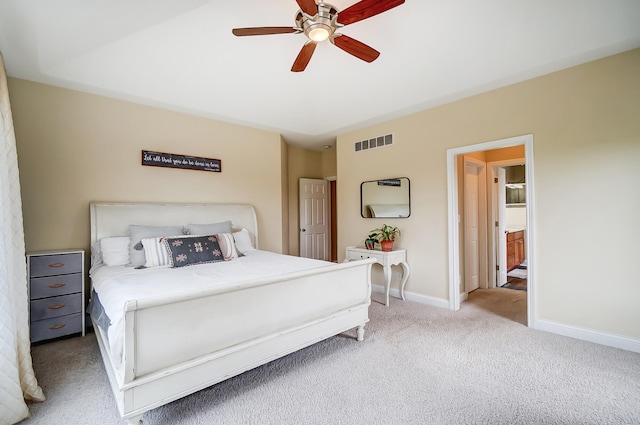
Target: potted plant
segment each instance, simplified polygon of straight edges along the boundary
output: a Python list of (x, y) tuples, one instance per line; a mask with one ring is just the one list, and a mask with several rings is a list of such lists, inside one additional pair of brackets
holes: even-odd
[(365, 242), (365, 248), (371, 250), (375, 249), (375, 245), (377, 242), (377, 234), (372, 232), (367, 237), (364, 242)]
[(369, 238), (373, 237), (376, 241), (380, 243), (382, 247), (382, 251), (391, 251), (393, 248), (393, 244), (395, 240), (401, 233), (398, 227), (383, 224), (381, 228), (378, 228), (371, 231), (369, 235)]

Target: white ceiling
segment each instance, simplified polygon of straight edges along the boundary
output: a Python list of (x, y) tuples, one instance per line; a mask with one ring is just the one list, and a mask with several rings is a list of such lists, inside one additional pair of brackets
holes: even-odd
[[(0, 47), (10, 76), (147, 104), (282, 133), (288, 143), (315, 149), (334, 142), (337, 134), (616, 53), (640, 47), (640, 0), (407, 0), (405, 4), (377, 16), (347, 26), (340, 31), (382, 52), (374, 63), (363, 62), (327, 42), (319, 44), (305, 72), (295, 73), (289, 71), (306, 38), (302, 33), (235, 38), (230, 31), (235, 27), (272, 26), (293, 26), (298, 7), (295, 0), (0, 0)], [(354, 0), (331, 0), (339, 11), (353, 4)]]

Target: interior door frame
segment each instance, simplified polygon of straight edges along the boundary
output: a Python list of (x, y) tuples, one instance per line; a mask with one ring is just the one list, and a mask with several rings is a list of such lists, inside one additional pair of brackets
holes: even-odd
[(460, 309), (461, 298), (460, 289), (461, 280), (459, 226), (460, 220), (458, 200), (458, 167), (456, 159), (459, 155), (480, 151), (492, 150), (520, 145), (524, 145), (527, 188), (527, 201), (526, 205), (527, 227), (526, 247), (528, 266), (527, 299), (527, 320), (528, 326), (534, 329), (538, 327), (535, 303), (535, 279), (536, 261), (535, 238), (536, 234), (534, 209), (535, 205), (535, 195), (533, 133), (519, 136), (455, 148), (447, 149), (447, 181), (448, 203), (449, 289), (449, 304), (450, 310), (456, 311)]
[(323, 179), (328, 181), (329, 187), (329, 253), (330, 261), (334, 262), (338, 262), (337, 247), (337, 176), (330, 176)]

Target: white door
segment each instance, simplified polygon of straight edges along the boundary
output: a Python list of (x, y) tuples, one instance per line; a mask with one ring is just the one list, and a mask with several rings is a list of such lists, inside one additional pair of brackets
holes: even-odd
[(505, 184), (506, 180), (504, 168), (500, 167), (497, 170), (497, 210), (498, 214), (496, 230), (497, 251), (498, 267), (497, 280), (496, 285), (499, 287), (507, 283), (507, 264), (506, 241), (506, 193)]
[(477, 165), (465, 162), (464, 185), (464, 244), (465, 248), (464, 263), (464, 288), (467, 293), (479, 288), (480, 261), (479, 254), (479, 177), (480, 168)]
[(329, 261), (329, 209), (328, 182), (324, 180), (300, 178), (299, 181), (299, 210), (300, 232), (300, 257), (312, 258)]

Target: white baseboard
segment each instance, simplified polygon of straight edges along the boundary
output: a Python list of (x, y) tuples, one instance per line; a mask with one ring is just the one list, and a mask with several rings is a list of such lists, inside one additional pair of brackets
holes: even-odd
[(640, 353), (640, 340), (623, 336), (592, 330), (580, 328), (564, 324), (551, 321), (538, 319), (532, 328), (557, 334), (581, 340), (597, 343), (603, 345), (635, 352)]
[[(449, 301), (446, 299), (437, 298), (424, 295), (407, 291), (405, 291), (405, 299), (409, 301), (415, 302), (426, 305), (447, 309), (449, 309)], [(382, 285), (372, 284), (372, 291), (380, 293), (384, 293), (386, 288)], [(391, 288), (389, 293), (390, 297), (400, 298), (400, 290), (396, 288)]]

